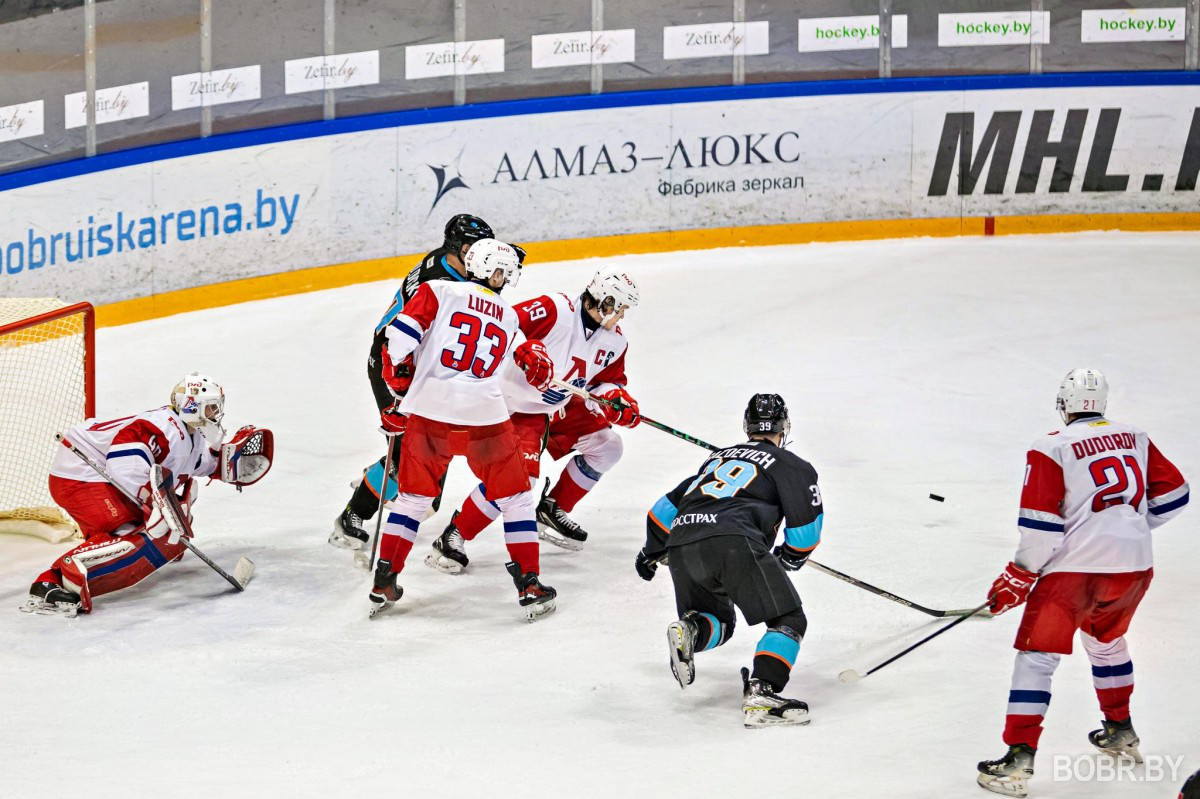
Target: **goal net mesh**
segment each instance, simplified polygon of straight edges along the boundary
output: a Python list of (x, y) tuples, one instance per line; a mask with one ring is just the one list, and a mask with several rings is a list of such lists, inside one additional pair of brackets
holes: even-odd
[(67, 306), (57, 299), (0, 299), (0, 531), (27, 532), (58, 539), (74, 533), (74, 526), (69, 517), (53, 504), (46, 479), (57, 446), (54, 435), (85, 419), (88, 404), (86, 372), (87, 340), (84, 310), (29, 325), (30, 319)]

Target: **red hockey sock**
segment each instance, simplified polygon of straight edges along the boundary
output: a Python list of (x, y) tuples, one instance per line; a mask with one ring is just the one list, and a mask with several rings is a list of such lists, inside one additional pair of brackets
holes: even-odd
[(461, 509), (454, 519), (454, 524), (465, 541), (471, 541), (492, 522), (493, 518), (486, 514), (478, 507), (474, 493), (465, 500)]
[(557, 483), (549, 493), (550, 497), (555, 500), (559, 508), (568, 513), (572, 511), (576, 505), (590, 490), (579, 485), (572, 477), (569, 470), (564, 469)]
[(381, 537), (378, 560), (388, 560), (391, 564), (391, 573), (395, 574), (401, 572), (405, 563), (414, 543), (399, 535), (386, 534)]
[(1098, 699), (1106, 720), (1113, 721), (1124, 721), (1130, 719), (1130, 698), (1134, 687), (1133, 684), (1122, 687), (1096, 690)]
[(540, 574), (539, 546), (536, 541), (527, 543), (513, 543), (505, 541), (511, 559), (518, 564), (523, 574), (530, 572)]
[(1010, 746), (1020, 744), (1025, 744), (1036, 749), (1043, 730), (1042, 724), (1044, 717), (1040, 715), (1015, 715), (1011, 714), (1006, 716), (1006, 721), (1003, 736), (1004, 743)]

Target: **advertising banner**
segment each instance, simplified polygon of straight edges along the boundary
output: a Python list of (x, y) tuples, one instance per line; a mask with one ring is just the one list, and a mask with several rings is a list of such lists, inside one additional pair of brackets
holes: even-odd
[(675, 230), (836, 221), (1006, 215), (1200, 211), (1200, 86), (1125, 86), (832, 95), (667, 104), (503, 116), (400, 127), (275, 143), (116, 169), (0, 192), (0, 295), (109, 301), (309, 267), (426, 251), (438, 244), (446, 218), (462, 211), (480, 215), (503, 237), (519, 243)]

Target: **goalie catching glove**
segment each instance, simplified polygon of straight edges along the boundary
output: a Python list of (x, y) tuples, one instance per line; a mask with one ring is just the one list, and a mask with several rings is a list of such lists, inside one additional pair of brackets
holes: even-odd
[(240, 487), (252, 484), (262, 479), (270, 469), (273, 459), (273, 433), (268, 429), (261, 429), (248, 425), (239, 429), (231, 441), (221, 445), (219, 452), (218, 467), (213, 476), (224, 482)]
[(529, 384), (542, 393), (550, 387), (550, 381), (553, 376), (554, 364), (542, 341), (534, 339), (525, 341), (516, 347), (513, 352), (513, 359), (517, 366), (522, 369)]

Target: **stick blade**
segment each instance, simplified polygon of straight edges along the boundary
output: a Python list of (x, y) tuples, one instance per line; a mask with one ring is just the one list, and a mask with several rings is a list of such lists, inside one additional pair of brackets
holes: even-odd
[(855, 669), (848, 669), (841, 672), (838, 676), (839, 681), (846, 684), (855, 683), (862, 679), (862, 677)]
[(252, 561), (245, 557), (241, 557), (237, 563), (233, 571), (233, 577), (243, 591), (254, 575), (255, 565)]

